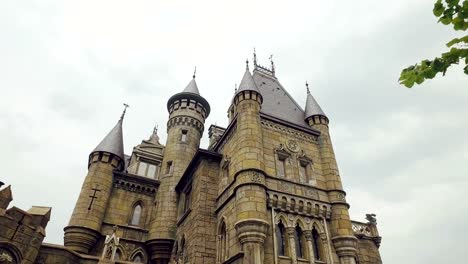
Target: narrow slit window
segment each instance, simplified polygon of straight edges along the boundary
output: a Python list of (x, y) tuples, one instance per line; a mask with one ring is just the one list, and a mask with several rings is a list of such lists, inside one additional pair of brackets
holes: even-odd
[(168, 174), (172, 173), (173, 167), (173, 163), (172, 161), (168, 161), (167, 163), (166, 170), (166, 174)]
[(286, 175), (286, 160), (284, 159), (278, 158), (277, 164), (278, 164), (277, 172), (278, 176), (283, 177), (287, 176)]
[(300, 182), (303, 183), (307, 183), (307, 177), (308, 179), (307, 172), (307, 165), (305, 164), (300, 164), (299, 169)]
[(182, 130), (181, 138), (181, 142), (187, 142), (187, 135), (188, 131), (186, 130)]

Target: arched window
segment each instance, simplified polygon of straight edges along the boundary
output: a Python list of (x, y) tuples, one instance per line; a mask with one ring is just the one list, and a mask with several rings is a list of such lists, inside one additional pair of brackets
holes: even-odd
[(115, 252), (114, 259), (115, 260), (117, 261), (121, 259), (122, 254), (120, 250), (121, 249), (117, 249)]
[(287, 243), (286, 232), (285, 227), (281, 219), (277, 225), (276, 231), (276, 235), (278, 247), (278, 254), (281, 256), (287, 256)]
[(296, 250), (296, 254), (297, 258), (306, 258), (305, 251), (306, 253), (305, 246), (305, 241), (303, 232), (301, 227), (297, 223), (295, 230), (295, 238)]
[(179, 263), (185, 263), (188, 259), (187, 257), (185, 237), (183, 236), (180, 243), (179, 254)]
[(316, 260), (322, 260), (321, 252), (320, 248), (321, 248), (320, 244), (321, 246), (320, 236), (318, 232), (315, 227), (314, 227), (312, 231), (312, 238), (314, 255)]
[(143, 257), (141, 253), (138, 253), (133, 257), (132, 262), (139, 263), (143, 263)]
[(134, 208), (130, 223), (132, 225), (138, 226), (140, 223), (142, 212), (142, 206), (139, 204), (137, 204)]
[(221, 263), (225, 261), (227, 258), (227, 229), (224, 220), (220, 226), (219, 233), (219, 260)]

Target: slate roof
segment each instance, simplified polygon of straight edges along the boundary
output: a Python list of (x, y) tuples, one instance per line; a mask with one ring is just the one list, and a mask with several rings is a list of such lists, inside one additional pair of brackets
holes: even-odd
[(320, 106), (308, 90), (307, 95), (306, 105), (305, 112), (305, 118), (318, 115), (324, 116), (326, 117), (325, 113), (323, 111)]
[(269, 75), (254, 69), (253, 74), (253, 78), (263, 98), (263, 102), (261, 112), (262, 113), (284, 120), (303, 127), (310, 128), (305, 121), (305, 115), (304, 111), (284, 88), (275, 77)]
[(258, 93), (260, 93), (260, 92), (248, 68), (247, 68), (242, 79), (237, 91), (237, 93), (241, 92), (242, 91), (254, 91)]
[(197, 84), (196, 83), (195, 78), (192, 78), (192, 79), (183, 91), (185, 93), (191, 93), (195, 94), (200, 95)]
[(123, 160), (124, 160), (124, 152), (123, 139), (122, 126), (123, 118), (121, 118), (114, 127), (98, 145), (92, 152), (106, 152), (111, 153), (119, 157)]

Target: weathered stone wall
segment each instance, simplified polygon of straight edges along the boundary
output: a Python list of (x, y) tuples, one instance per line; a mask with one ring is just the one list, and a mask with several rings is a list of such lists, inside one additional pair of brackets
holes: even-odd
[(185, 252), (188, 263), (202, 264), (205, 263), (216, 263), (216, 238), (217, 232), (216, 230), (218, 225), (215, 212), (219, 172), (219, 162), (208, 160), (202, 160), (192, 175), (191, 186), (191, 198), (190, 209), (183, 213), (182, 211), (178, 217), (177, 242), (179, 247), (182, 239), (184, 236), (186, 245)]
[(381, 258), (378, 247), (376, 245), (372, 240), (366, 239), (359, 239), (358, 244), (358, 256), (359, 264), (380, 264), (382, 263)]

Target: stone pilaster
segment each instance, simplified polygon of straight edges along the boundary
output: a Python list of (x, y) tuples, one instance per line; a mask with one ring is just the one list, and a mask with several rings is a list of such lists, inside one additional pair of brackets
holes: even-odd
[(294, 227), (287, 227), (286, 230), (287, 235), (289, 243), (290, 256), (292, 261), (290, 262), (293, 264), (297, 264), (297, 260), (296, 247), (295, 233), (296, 231)]
[(312, 231), (310, 230), (304, 230), (304, 236), (306, 240), (308, 251), (309, 257), (309, 261), (311, 264), (315, 263), (315, 256), (314, 251), (313, 240)]

